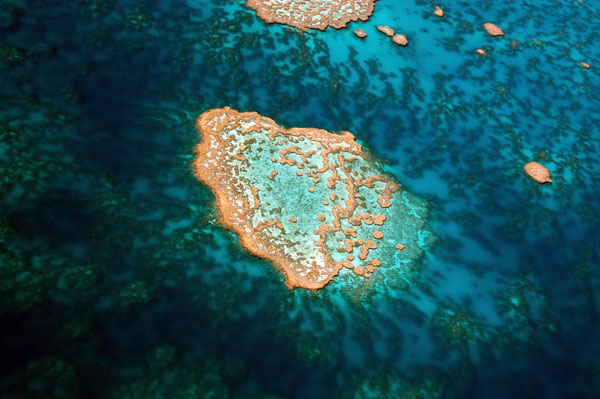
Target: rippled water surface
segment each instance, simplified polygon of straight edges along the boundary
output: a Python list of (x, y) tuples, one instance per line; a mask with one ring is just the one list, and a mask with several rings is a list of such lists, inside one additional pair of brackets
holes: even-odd
[[(346, 29), (302, 32), (282, 25), (267, 25), (243, 1), (3, 0), (0, 11), (0, 398), (353, 398), (596, 398), (600, 396), (600, 247), (600, 45), (600, 2), (589, 0), (440, 2), (445, 17), (433, 16), (434, 3), (420, 0), (378, 0), (370, 20), (350, 23)], [(351, 287), (336, 281), (318, 292), (288, 289), (274, 266), (243, 251), (236, 236), (219, 225), (212, 192), (195, 178), (191, 165), (199, 138), (194, 121), (205, 110), (226, 106), (267, 116), (287, 127), (310, 127), (351, 132), (407, 190), (425, 200), (429, 211), (427, 228), (436, 235), (410, 280)], [(526, 176), (524, 163), (538, 160), (552, 172), (553, 184), (540, 185)], [(401, 48), (375, 29), (384, 24), (407, 36), (410, 45)], [(482, 28), (484, 21), (498, 23), (506, 35), (492, 38)], [(357, 27), (368, 33), (364, 40), (352, 34)]]

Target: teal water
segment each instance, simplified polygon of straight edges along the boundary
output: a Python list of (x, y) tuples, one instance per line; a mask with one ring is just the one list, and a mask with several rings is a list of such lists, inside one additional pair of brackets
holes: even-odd
[[(444, 2), (445, 18), (434, 17), (433, 2), (378, 0), (372, 18), (341, 29), (305, 33), (280, 25), (267, 25), (240, 1), (168, 1), (84, 0), (71, 2), (6, 0), (0, 3), (0, 351), (0, 398), (595, 398), (600, 395), (599, 272), (600, 213), (598, 176), (600, 87), (599, 4), (593, 1)], [(244, 252), (235, 235), (219, 226), (212, 193), (195, 179), (192, 170), (193, 149), (200, 139), (193, 122), (205, 110), (225, 106), (266, 115), (286, 127), (316, 127), (333, 131), (350, 130), (409, 191), (428, 201), (428, 229), (438, 237), (421, 261), (413, 282), (351, 290), (335, 285), (315, 293), (287, 288), (273, 266)], [(523, 164), (535, 160), (551, 169), (553, 185), (537, 185), (522, 172)], [(401, 49), (375, 29), (383, 23), (408, 36), (409, 46)], [(495, 22), (505, 31), (505, 37), (489, 37), (482, 29), (483, 22)], [(356, 27), (368, 32), (365, 41), (352, 35)], [(488, 58), (474, 53), (477, 48), (485, 48)]]

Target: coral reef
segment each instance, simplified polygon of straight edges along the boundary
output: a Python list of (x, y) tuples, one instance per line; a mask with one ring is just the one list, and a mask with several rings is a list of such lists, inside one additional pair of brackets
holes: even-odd
[(402, 46), (406, 46), (408, 43), (407, 37), (401, 34), (395, 34), (392, 40), (397, 44)]
[(500, 36), (504, 35), (504, 33), (501, 28), (496, 25), (492, 23), (486, 23), (482, 26), (484, 26), (484, 28), (490, 35), (495, 36)]
[(283, 129), (272, 120), (255, 113), (240, 113), (229, 108), (208, 110), (198, 118), (198, 126), (204, 141), (198, 146), (195, 167), (197, 177), (215, 192), (223, 223), (239, 235), (243, 246), (250, 252), (273, 262), (283, 271), (288, 286), (315, 289), (322, 288), (345, 267), (366, 278), (384, 263), (389, 268), (399, 254), (398, 244), (405, 245), (404, 240), (416, 235), (425, 222), (416, 215), (410, 215), (409, 209), (415, 206), (392, 177), (379, 168), (356, 141), (351, 133), (334, 134), (319, 129), (303, 128)]
[(354, 33), (357, 37), (362, 38), (366, 37), (367, 35), (365, 31), (361, 29), (356, 29), (354, 32)]
[(385, 34), (390, 37), (394, 36), (394, 31), (391, 27), (383, 25), (384, 26), (378, 26), (377, 29), (381, 32)]
[(550, 173), (548, 169), (542, 165), (536, 162), (528, 162), (524, 167), (525, 172), (532, 178), (536, 181), (543, 184), (543, 183), (552, 182)]
[(308, 1), (300, 2), (292, 0), (247, 0), (247, 5), (251, 8), (257, 10), (257, 15), (268, 23), (277, 23), (292, 26), (305, 31), (309, 28), (323, 30), (330, 26), (337, 29), (344, 28), (348, 22), (360, 20), (366, 21), (373, 12), (374, 0), (328, 0)]

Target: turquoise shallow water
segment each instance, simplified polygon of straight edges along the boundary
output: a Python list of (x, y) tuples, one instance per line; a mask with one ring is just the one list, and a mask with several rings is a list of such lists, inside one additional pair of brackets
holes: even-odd
[[(284, 26), (264, 24), (242, 1), (166, 1), (84, 0), (71, 2), (6, 0), (0, 6), (0, 194), (0, 351), (0, 398), (596, 398), (600, 394), (599, 275), (600, 212), (598, 175), (600, 87), (599, 4), (593, 1), (444, 2), (445, 18), (432, 16), (433, 2), (378, 0), (370, 20), (351, 24), (344, 30), (302, 33)], [(200, 139), (193, 123), (204, 110), (226, 106), (267, 116), (287, 127), (316, 127), (334, 131), (350, 130), (409, 191), (428, 201), (428, 229), (438, 237), (421, 261), (414, 281), (375, 287), (365, 292), (334, 284), (316, 293), (287, 289), (273, 266), (242, 251), (235, 236), (218, 225), (213, 195), (192, 174), (193, 149)], [(522, 172), (523, 164), (535, 160), (551, 169), (553, 185), (537, 185)], [(375, 29), (383, 23), (408, 36), (409, 47), (399, 48)], [(489, 20), (504, 29), (505, 37), (489, 37), (480, 26)], [(365, 41), (352, 35), (356, 27), (368, 32)], [(475, 49), (484, 48), (489, 57), (477, 56)]]

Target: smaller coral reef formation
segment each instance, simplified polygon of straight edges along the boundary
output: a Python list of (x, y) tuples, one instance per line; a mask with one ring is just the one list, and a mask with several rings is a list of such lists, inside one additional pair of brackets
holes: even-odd
[(444, 16), (444, 12), (442, 8), (440, 6), (436, 5), (435, 4), (435, 9), (433, 13), (435, 16), (442, 17)]
[(580, 66), (586, 69), (590, 69), (591, 67), (588, 63), (584, 62), (582, 62), (581, 61)]
[(536, 162), (528, 162), (524, 167), (525, 172), (532, 178), (536, 181), (540, 183), (552, 183), (551, 175), (548, 169), (542, 165)]
[(397, 44), (399, 45), (406, 46), (408, 43), (407, 37), (401, 34), (395, 34), (393, 37), (393, 41)]
[(361, 29), (356, 29), (354, 32), (355, 35), (360, 38), (363, 38), (367, 36), (366, 32)]
[(378, 26), (377, 29), (381, 32), (385, 34), (390, 37), (393, 37), (394, 35), (394, 30), (388, 26), (382, 25), (384, 26)]
[(271, 261), (283, 272), (287, 286), (320, 289), (345, 269), (347, 276), (356, 275), (366, 279), (390, 269), (401, 280), (409, 262), (422, 254), (426, 209), (420, 201), (407, 192), (366, 153), (349, 132), (337, 134), (314, 128), (282, 128), (272, 120), (255, 113), (240, 113), (229, 108), (208, 110), (197, 120), (203, 141), (196, 149), (195, 171), (198, 178), (212, 189), (217, 199), (217, 205), (223, 224), (239, 235), (242, 246), (253, 254)]
[(492, 36), (502, 36), (505, 34), (504, 33), (501, 28), (496, 25), (492, 23), (485, 23), (483, 26), (487, 33), (491, 35)]
[(288, 0), (247, 0), (247, 6), (257, 11), (257, 15), (268, 23), (277, 23), (292, 26), (304, 31), (308, 28), (323, 30), (330, 26), (337, 29), (344, 28), (348, 22), (360, 20), (365, 21), (372, 15), (375, 0), (308, 0), (304, 1)]

